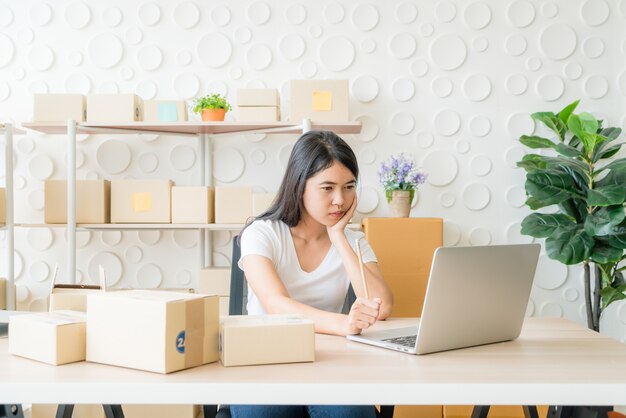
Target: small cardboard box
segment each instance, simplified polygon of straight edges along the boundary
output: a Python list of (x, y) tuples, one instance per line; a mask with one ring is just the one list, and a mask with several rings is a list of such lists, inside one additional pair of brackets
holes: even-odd
[(267, 210), (273, 202), (276, 197), (276, 193), (252, 193), (252, 215), (257, 216), (261, 214)]
[(9, 353), (54, 365), (58, 365), (85, 360), (85, 329), (86, 319), (84, 313), (71, 311), (58, 311), (11, 316), (9, 321)]
[(233, 224), (245, 223), (252, 215), (252, 191), (251, 187), (215, 187), (215, 222), (222, 224)]
[[(196, 418), (200, 414), (200, 405), (151, 405), (129, 404), (127, 405), (121, 405), (125, 418)], [(105, 418), (104, 410), (102, 405), (76, 404), (73, 410), (72, 418)], [(58, 406), (55, 404), (33, 404), (31, 410), (31, 418), (55, 418)]]
[(144, 290), (128, 290), (89, 295), (87, 307), (87, 361), (89, 361), (161, 373), (168, 373), (216, 361), (219, 356), (218, 347), (219, 313), (219, 297), (215, 296)]
[(220, 358), (223, 366), (234, 366), (304, 362), (313, 362), (315, 355), (315, 333), (314, 322), (299, 315), (256, 315), (254, 316), (232, 316), (223, 318), (220, 324)]
[(5, 224), (6, 222), (6, 189), (4, 188), (0, 188), (0, 224)]
[(280, 121), (280, 110), (278, 107), (262, 106), (249, 106), (247, 107), (237, 107), (236, 111), (237, 113), (236, 120), (242, 122), (273, 122)]
[(200, 270), (198, 294), (211, 294), (221, 296), (230, 296), (230, 284), (231, 268), (224, 268), (214, 267), (212, 268), (205, 268)]
[(3, 310), (7, 308), (6, 302), (7, 300), (7, 280), (4, 278), (0, 278), (0, 310)]
[(349, 120), (349, 105), (348, 80), (292, 80), (290, 86), (290, 103), (291, 107), (290, 112), (289, 121), (295, 122), (299, 122), (305, 119), (310, 119), (314, 121), (322, 121), (327, 122), (331, 121), (340, 122), (344, 122)]
[(110, 122), (131, 122), (143, 120), (143, 101), (139, 96), (132, 94), (89, 94), (86, 99), (87, 107), (87, 112), (86, 121), (91, 123)]
[(68, 310), (73, 311), (86, 312), (87, 308), (87, 296), (92, 293), (98, 293), (106, 291), (106, 280), (103, 267), (99, 265), (99, 285), (63, 284), (57, 283), (58, 265), (54, 269), (49, 300), (49, 311), (63, 311)]
[(237, 91), (237, 106), (267, 106), (280, 107), (280, 96), (277, 88), (239, 88)]
[(86, 118), (86, 103), (85, 96), (78, 94), (34, 94), (33, 118), (33, 122), (65, 122), (68, 120), (74, 120), (77, 122), (83, 122)]
[(172, 223), (176, 224), (180, 223), (185, 224), (205, 224), (214, 222), (214, 201), (215, 199), (213, 187), (192, 187), (174, 186), (172, 189)]
[[(76, 223), (97, 224), (110, 223), (110, 195), (111, 185), (109, 180), (76, 180)], [(67, 180), (46, 180), (44, 184), (44, 215), (45, 223), (50, 224), (63, 224), (67, 223)]]
[(144, 115), (143, 120), (147, 122), (182, 122), (188, 120), (187, 108), (184, 101), (178, 100), (146, 100), (144, 103)]
[(222, 316), (226, 316), (230, 313), (229, 312), (230, 297), (224, 297), (220, 296), (219, 301), (219, 311), (220, 317)]
[(113, 180), (111, 183), (111, 223), (171, 223), (171, 189), (174, 183), (169, 180)]

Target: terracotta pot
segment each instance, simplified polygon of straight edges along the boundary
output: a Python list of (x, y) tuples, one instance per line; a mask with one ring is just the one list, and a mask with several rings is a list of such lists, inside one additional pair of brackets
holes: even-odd
[(409, 217), (411, 206), (411, 191), (401, 190), (392, 190), (391, 193), (391, 198), (388, 204), (389, 208), (389, 217)]
[(224, 121), (226, 110), (224, 109), (203, 109), (201, 113), (201, 115), (202, 121)]

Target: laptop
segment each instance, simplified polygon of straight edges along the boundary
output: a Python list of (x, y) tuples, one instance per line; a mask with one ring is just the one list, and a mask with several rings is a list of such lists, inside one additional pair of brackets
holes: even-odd
[(540, 244), (509, 245), (458, 247), (442, 247), (435, 250), (421, 317), (416, 326), (376, 331), (365, 330), (361, 335), (349, 335), (347, 339), (412, 354), (424, 354), (512, 340), (519, 336), (527, 308), (540, 250)]

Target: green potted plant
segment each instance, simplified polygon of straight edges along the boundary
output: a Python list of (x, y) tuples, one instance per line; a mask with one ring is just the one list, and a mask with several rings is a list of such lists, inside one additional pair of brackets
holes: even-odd
[(232, 110), (231, 106), (224, 96), (220, 94), (208, 94), (208, 95), (194, 99), (193, 106), (193, 112), (201, 115), (202, 121), (223, 121), (225, 117), (225, 112)]
[[(556, 114), (549, 112), (540, 112), (530, 115), (534, 120), (546, 126), (553, 134), (553, 139), (524, 135), (518, 140), (530, 149), (545, 149), (541, 154), (528, 153), (516, 164), (526, 171), (525, 189), (528, 197), (526, 205), (535, 212), (526, 217), (521, 224), (521, 233), (538, 238), (546, 238), (545, 247), (548, 257), (567, 265), (582, 264), (584, 273), (585, 302), (588, 328), (599, 331), (601, 311), (614, 301), (626, 298), (626, 281), (622, 273), (626, 268), (619, 264), (625, 259), (626, 239), (626, 220), (624, 205), (626, 198), (626, 158), (613, 158), (624, 144), (620, 139), (621, 128), (602, 127), (602, 122), (589, 113), (574, 114), (579, 101), (575, 101)], [(556, 212), (546, 213), (549, 207), (557, 208)], [(593, 289), (591, 270), (593, 270)]]

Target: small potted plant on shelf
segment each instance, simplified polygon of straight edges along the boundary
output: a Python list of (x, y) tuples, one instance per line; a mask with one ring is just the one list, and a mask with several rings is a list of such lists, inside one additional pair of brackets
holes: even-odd
[(225, 117), (226, 112), (232, 110), (231, 106), (224, 96), (220, 94), (208, 94), (208, 95), (194, 99), (193, 106), (193, 112), (201, 115), (202, 121), (223, 121)]
[(391, 217), (408, 217), (410, 212), (410, 206), (416, 191), (420, 185), (424, 183), (427, 177), (425, 173), (419, 170), (415, 162), (403, 153), (396, 156), (391, 156), (389, 160), (382, 163), (378, 173), (380, 182), (385, 191), (386, 198), (389, 204), (389, 213)]

